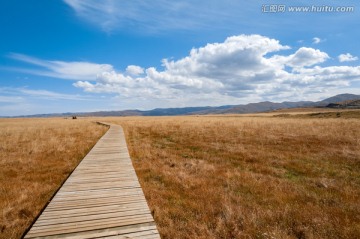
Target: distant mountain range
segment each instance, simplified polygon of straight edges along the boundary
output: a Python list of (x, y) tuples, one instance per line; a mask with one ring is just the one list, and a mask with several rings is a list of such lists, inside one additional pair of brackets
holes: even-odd
[(249, 113), (266, 112), (274, 110), (290, 108), (309, 107), (347, 108), (360, 108), (360, 95), (348, 94), (341, 94), (316, 102), (308, 101), (275, 103), (267, 101), (263, 102), (246, 104), (244, 105), (229, 105), (214, 107), (206, 106), (208, 107), (195, 107), (173, 108), (159, 108), (147, 111), (135, 110), (111, 111), (104, 111), (84, 113), (71, 113), (49, 114), (42, 114), (23, 116), (20, 117), (58, 117), (81, 116), (164, 116), (187, 115), (225, 114), (240, 114)]

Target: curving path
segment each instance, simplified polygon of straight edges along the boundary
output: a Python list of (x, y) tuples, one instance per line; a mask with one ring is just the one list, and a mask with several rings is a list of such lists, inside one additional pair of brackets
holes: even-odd
[(128, 151), (123, 131), (120, 125), (110, 125), (110, 129), (107, 132), (97, 143), (94, 147), (85, 157), (66, 181), (33, 225), (24, 238), (98, 238), (143, 238), (145, 239), (160, 238), (153, 218), (150, 211), (133, 167)]

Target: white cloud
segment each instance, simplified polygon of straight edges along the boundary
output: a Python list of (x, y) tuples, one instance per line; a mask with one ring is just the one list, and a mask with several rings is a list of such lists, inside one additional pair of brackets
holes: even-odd
[(347, 54), (340, 54), (338, 57), (339, 61), (342, 62), (347, 62), (354, 61), (358, 60), (358, 57), (354, 56), (353, 56), (349, 53), (345, 53)]
[(4, 96), (0, 95), (0, 103), (12, 103), (19, 102), (23, 101), (23, 98), (18, 96)]
[(137, 76), (142, 74), (144, 73), (144, 69), (142, 67), (133, 65), (129, 65), (126, 69), (126, 73), (133, 76)]
[(38, 75), (59, 78), (63, 79), (78, 80), (95, 80), (97, 75), (105, 71), (109, 71), (114, 70), (112, 66), (108, 64), (98, 64), (87, 62), (72, 62), (56, 61), (44, 60), (22, 54), (14, 53), (10, 53), (9, 57), (16, 60), (24, 62), (40, 67), (40, 69), (36, 68), (20, 68), (14, 69), (21, 72), (23, 72)]
[(66, 94), (60, 93), (55, 92), (46, 90), (39, 90), (21, 89), (16, 89), (20, 92), (19, 93), (33, 97), (45, 99), (50, 100), (88, 100), (90, 99), (79, 95)]
[(310, 94), (314, 95), (333, 89), (350, 86), (354, 82), (360, 82), (360, 67), (336, 66), (322, 67), (318, 65), (329, 59), (328, 54), (317, 49), (302, 47), (291, 54), (279, 55), (291, 49), (287, 46), (281, 45), (279, 41), (258, 35), (241, 35), (227, 38), (224, 42), (208, 44), (200, 48), (192, 49), (187, 57), (177, 60), (163, 59), (163, 70), (159, 70), (153, 67), (146, 69), (142, 76), (133, 76), (127, 70), (126, 74), (110, 71), (100, 74), (95, 84), (88, 81), (81, 81), (74, 84), (77, 88), (81, 88), (88, 92), (107, 93), (115, 93), (124, 99), (133, 97), (138, 98), (165, 100), (171, 105), (176, 106), (187, 100), (193, 103), (197, 100), (211, 104), (215, 102), (232, 103), (237, 102), (240, 98), (250, 101), (255, 99), (280, 100), (288, 100), (303, 95)]
[(321, 63), (327, 60), (329, 57), (326, 53), (316, 49), (310, 48), (302, 47), (293, 54), (288, 57), (286, 57), (287, 59), (286, 65), (297, 68), (300, 67), (310, 66)]
[(39, 98), (49, 100), (82, 100), (80, 101), (87, 100), (91, 100), (91, 98), (75, 94), (70, 94), (60, 93), (52, 91), (40, 89), (29, 89), (25, 87), (21, 88), (7, 87), (3, 87), (1, 88), (0, 89), (0, 102), (14, 103), (18, 102), (22, 102), (30, 97), (36, 99), (34, 98)]
[(313, 40), (313, 44), (318, 44), (322, 42), (323, 40), (318, 37), (314, 37)]

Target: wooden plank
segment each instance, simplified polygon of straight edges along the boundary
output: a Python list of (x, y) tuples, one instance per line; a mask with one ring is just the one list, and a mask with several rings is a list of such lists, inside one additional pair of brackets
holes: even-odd
[(116, 205), (120, 203), (123, 205), (132, 203), (141, 202), (145, 203), (147, 202), (143, 199), (133, 198), (128, 198), (130, 199), (125, 199), (119, 200), (115, 199), (111, 200), (102, 200), (104, 201), (99, 200), (93, 201), (95, 200), (89, 200), (89, 202), (84, 203), (86, 202), (82, 201), (77, 203), (63, 203), (59, 205), (54, 205), (48, 206), (48, 210), (51, 211), (55, 211), (67, 209), (85, 208), (92, 207), (101, 206), (112, 205)]
[(33, 225), (24, 238), (72, 238), (76, 239), (97, 238), (160, 238), (154, 221), (139, 183), (128, 152), (122, 128), (116, 125), (111, 125), (110, 128), (78, 166), (66, 181)]
[(140, 209), (136, 208), (138, 209), (127, 211), (120, 211), (110, 212), (104, 213), (102, 209), (97, 212), (96, 214), (88, 215), (81, 215), (75, 214), (75, 213), (71, 216), (60, 218), (54, 218), (51, 220), (47, 220), (39, 221), (35, 227), (36, 228), (47, 228), (48, 225), (57, 225), (57, 226), (61, 224), (68, 225), (76, 223), (77, 227), (80, 223), (91, 222), (96, 221), (104, 219), (107, 220), (111, 218), (115, 218), (117, 222), (118, 221), (122, 220), (126, 220), (130, 217), (135, 216), (140, 216), (144, 215), (148, 217), (146, 208)]
[(113, 205), (109, 205), (98, 207), (83, 208), (75, 209), (70, 209), (72, 210), (66, 209), (57, 212), (47, 213), (43, 213), (42, 215), (43, 219), (62, 218), (68, 217), (74, 215), (80, 216), (83, 215), (88, 215), (97, 214), (101, 209), (101, 213), (115, 212), (122, 211), (126, 211), (135, 210), (133, 209), (140, 210), (148, 208), (144, 206), (142, 202), (138, 203), (129, 204), (126, 206)]

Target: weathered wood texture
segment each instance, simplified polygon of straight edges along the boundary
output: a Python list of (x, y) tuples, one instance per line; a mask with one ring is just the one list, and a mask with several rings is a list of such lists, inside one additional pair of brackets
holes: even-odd
[(160, 238), (153, 218), (151, 214), (131, 162), (122, 128), (116, 125), (111, 125), (110, 129), (106, 133), (82, 161), (63, 185), (25, 236), (24, 238), (144, 238)]

